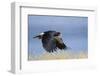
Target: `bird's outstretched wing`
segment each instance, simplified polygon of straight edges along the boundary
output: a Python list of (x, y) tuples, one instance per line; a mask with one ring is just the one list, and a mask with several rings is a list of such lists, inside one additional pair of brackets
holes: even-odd
[(65, 49), (67, 49), (67, 47), (64, 43), (61, 37), (57, 36), (54, 38), (54, 39), (56, 43), (56, 47), (62, 50)]
[(67, 47), (64, 43), (62, 39), (63, 38), (61, 38), (57, 36), (58, 37), (56, 37), (49, 39), (43, 39), (42, 42), (44, 49), (48, 52), (53, 52), (57, 50), (57, 48), (62, 50), (67, 48)]
[(48, 39), (42, 39), (42, 43), (44, 48), (47, 52), (53, 52), (57, 50), (55, 49), (57, 49), (55, 40), (52, 38)]

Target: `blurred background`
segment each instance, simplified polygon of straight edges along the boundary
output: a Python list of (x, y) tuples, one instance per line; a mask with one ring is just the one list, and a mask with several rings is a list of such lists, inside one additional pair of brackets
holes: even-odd
[(84, 17), (72, 16), (49, 16), (29, 15), (28, 18), (28, 48), (29, 54), (34, 55), (38, 55), (44, 52), (45, 50), (43, 49), (41, 40), (37, 39), (33, 39), (34, 36), (38, 35), (42, 32), (49, 31), (47, 30), (52, 30), (56, 31), (61, 32), (61, 35), (65, 44), (68, 46), (70, 51), (76, 53), (81, 51), (86, 52), (88, 51), (88, 17)]

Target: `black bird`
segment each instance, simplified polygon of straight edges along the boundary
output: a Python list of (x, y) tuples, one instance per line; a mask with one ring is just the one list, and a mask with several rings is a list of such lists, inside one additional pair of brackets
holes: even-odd
[(44, 48), (47, 52), (53, 52), (58, 50), (56, 49), (58, 49), (62, 50), (67, 48), (67, 47), (64, 43), (61, 37), (60, 36), (61, 33), (60, 32), (52, 31), (45, 31), (47, 32), (39, 33), (41, 34), (34, 37), (32, 38), (37, 38), (41, 39), (42, 43), (42, 44)]

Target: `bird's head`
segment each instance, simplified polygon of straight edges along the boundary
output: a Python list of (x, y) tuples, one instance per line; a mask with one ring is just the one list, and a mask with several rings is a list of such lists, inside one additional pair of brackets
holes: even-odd
[(61, 33), (60, 32), (52, 31), (45, 31), (47, 32), (43, 32), (38, 35), (32, 38), (35, 38), (42, 39), (42, 37), (46, 39), (48, 38), (60, 36)]
[(44, 34), (45, 33), (40, 33), (40, 34), (32, 38), (35, 38), (42, 39), (42, 37)]

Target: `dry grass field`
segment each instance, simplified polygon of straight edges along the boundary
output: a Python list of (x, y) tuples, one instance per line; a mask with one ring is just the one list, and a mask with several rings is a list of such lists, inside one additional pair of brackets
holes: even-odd
[(86, 52), (77, 52), (79, 53), (72, 52), (69, 50), (70, 51), (66, 50), (68, 51), (59, 50), (56, 52), (51, 53), (45, 52), (42, 54), (37, 56), (33, 55), (29, 55), (29, 58), (27, 59), (32, 60), (47, 60), (60, 59), (77, 59), (88, 58), (88, 53)]

